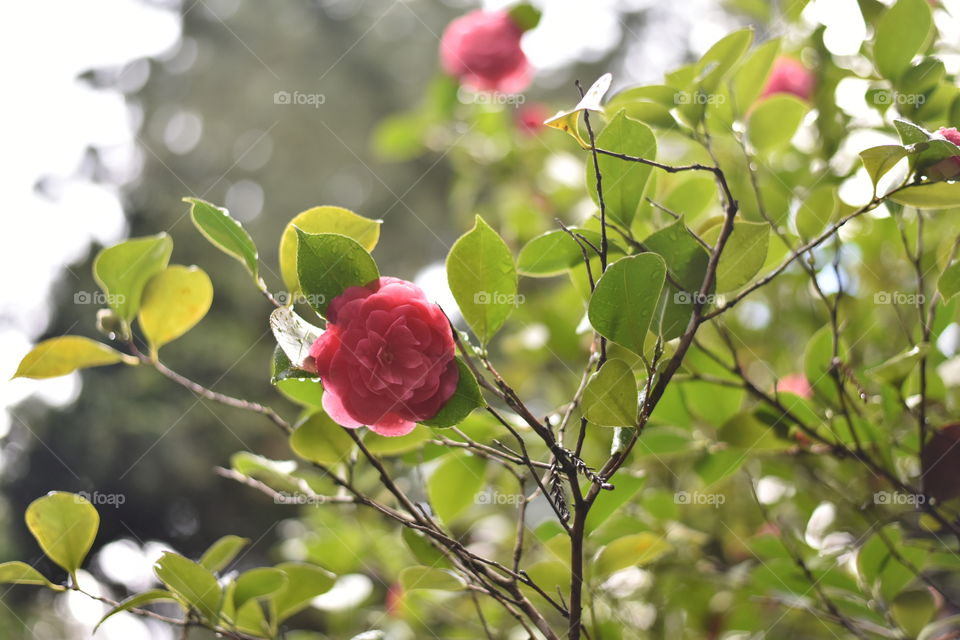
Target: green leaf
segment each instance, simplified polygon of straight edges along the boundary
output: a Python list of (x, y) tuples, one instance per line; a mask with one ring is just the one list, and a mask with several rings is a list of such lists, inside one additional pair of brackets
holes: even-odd
[(899, 0), (881, 17), (877, 26), (873, 49), (874, 61), (879, 73), (895, 83), (909, 66), (912, 59), (920, 50), (927, 38), (932, 26), (932, 17), (929, 3), (925, 0)]
[(681, 336), (686, 328), (693, 313), (695, 300), (692, 294), (708, 296), (715, 288), (715, 283), (711, 292), (699, 292), (703, 282), (710, 256), (691, 234), (682, 218), (647, 237), (642, 243), (646, 248), (662, 257), (673, 280), (681, 286), (683, 291), (671, 282), (667, 282), (655, 315), (660, 325), (654, 327), (654, 331), (658, 331), (665, 341)]
[(751, 143), (760, 150), (766, 152), (785, 146), (789, 143), (810, 108), (808, 104), (793, 95), (779, 93), (766, 98), (759, 102), (750, 115), (748, 122), (748, 135)]
[(108, 346), (81, 336), (62, 336), (43, 341), (35, 346), (21, 361), (13, 378), (23, 377), (41, 379), (63, 376), (80, 369), (113, 364), (121, 362), (134, 366), (140, 362), (135, 357), (124, 354)]
[(133, 609), (140, 609), (149, 604), (163, 601), (178, 602), (174, 595), (168, 591), (160, 589), (154, 589), (141, 593), (132, 595), (121, 602), (100, 619), (93, 631), (94, 636), (97, 630), (106, 620), (123, 611), (129, 611)]
[(458, 384), (453, 395), (435, 416), (429, 419), (420, 421), (425, 426), (442, 428), (456, 426), (470, 415), (474, 409), (485, 406), (486, 404), (474, 374), (460, 357), (455, 359), (459, 376)]
[(750, 46), (753, 39), (753, 28), (746, 28), (734, 32), (717, 41), (700, 59), (697, 66), (697, 72), (700, 77), (699, 86), (704, 92), (713, 93), (719, 87), (720, 83), (733, 68)]
[(399, 575), (399, 582), (405, 592), (420, 589), (451, 591), (459, 591), (464, 589), (465, 585), (461, 579), (450, 571), (433, 567), (419, 566), (412, 566), (402, 570)]
[(931, 593), (926, 589), (911, 589), (900, 592), (892, 601), (890, 610), (891, 616), (901, 630), (905, 633), (908, 638), (916, 638), (923, 629), (933, 618), (938, 608)]
[(960, 206), (960, 182), (934, 182), (903, 188), (892, 193), (889, 198), (897, 203), (923, 209), (942, 209)]
[(421, 448), (435, 436), (428, 427), (418, 425), (413, 431), (406, 435), (395, 437), (381, 437), (369, 431), (365, 436), (364, 443), (370, 452), (379, 456), (398, 456)]
[(632, 426), (636, 424), (638, 405), (638, 395), (637, 382), (632, 369), (624, 360), (612, 359), (604, 363), (600, 370), (591, 375), (583, 394), (582, 405), (584, 414), (588, 421), (596, 425), (609, 427)]
[[(616, 488), (612, 491), (601, 491), (598, 495), (589, 512), (585, 526), (585, 530), (588, 534), (600, 526), (626, 503), (633, 498), (645, 483), (646, 478), (642, 476), (626, 475), (622, 473), (611, 479)], [(645, 432), (641, 440), (647, 436)]]
[(236, 580), (236, 584), (233, 594), (234, 607), (238, 610), (247, 602), (251, 600), (265, 598), (274, 594), (287, 586), (288, 579), (287, 574), (276, 568), (263, 567), (249, 570), (240, 575)]
[[(563, 230), (555, 230), (543, 234), (534, 238), (521, 249), (517, 261), (518, 272), (523, 275), (533, 277), (545, 277), (558, 275), (583, 262), (583, 254), (578, 242)], [(569, 231), (583, 236), (594, 246), (600, 248), (601, 236), (599, 232), (573, 227)], [(584, 244), (588, 256), (597, 255), (589, 245)]]
[(278, 564), (275, 568), (283, 572), (287, 578), (286, 586), (277, 591), (272, 598), (276, 611), (275, 621), (281, 622), (307, 607), (312, 599), (328, 591), (336, 581), (336, 576), (319, 566), (302, 563), (289, 562)]
[[(807, 344), (804, 355), (804, 374), (811, 385), (818, 393), (833, 402), (839, 401), (835, 384), (830, 373), (833, 361), (833, 336), (830, 326), (825, 326), (816, 332), (810, 339)], [(846, 358), (842, 343), (839, 354), (841, 359)]]
[(535, 7), (527, 3), (523, 3), (512, 7), (508, 12), (512, 20), (522, 31), (526, 31), (535, 28), (538, 24), (541, 18), (541, 12)]
[(220, 538), (205, 551), (199, 562), (200, 565), (211, 572), (216, 573), (220, 572), (232, 562), (240, 551), (243, 548), (250, 543), (249, 539), (233, 535), (227, 535)]
[(198, 564), (178, 554), (171, 552), (165, 552), (154, 566), (154, 572), (160, 581), (211, 624), (216, 624), (219, 616), (222, 598), (222, 590), (215, 576), (210, 571)]
[(643, 354), (643, 346), (664, 284), (666, 271), (664, 260), (655, 254), (645, 253), (640, 255), (625, 257), (611, 264), (598, 281), (589, 303), (588, 318), (594, 329), (603, 336), (639, 354)]
[(929, 141), (932, 137), (930, 133), (921, 127), (911, 122), (904, 120), (894, 120), (894, 124), (903, 145), (908, 146), (914, 146), (923, 144)]
[(18, 561), (9, 562), (0, 563), (0, 584), (14, 584), (43, 586), (60, 592), (66, 588), (52, 583), (36, 569), (26, 563)]
[(650, 532), (641, 533), (625, 536), (613, 541), (601, 550), (592, 566), (594, 577), (605, 577), (620, 570), (634, 566), (645, 566), (654, 562), (672, 550), (672, 545), (666, 541), (663, 536)]
[(820, 186), (815, 188), (801, 204), (796, 214), (796, 225), (799, 235), (806, 239), (815, 238), (832, 221), (836, 212), (838, 203), (835, 187), (830, 186)]
[[(716, 292), (733, 291), (749, 283), (765, 264), (769, 247), (770, 227), (766, 222), (735, 222), (733, 231), (727, 241), (718, 263), (716, 275)], [(721, 229), (718, 225), (708, 230), (702, 237), (706, 242), (715, 243)]]
[(730, 447), (742, 450), (746, 453), (783, 450), (791, 446), (790, 442), (780, 439), (772, 428), (759, 419), (753, 413), (740, 413), (727, 421), (720, 428), (717, 433), (718, 440), (727, 443)]
[(291, 447), (296, 454), (304, 459), (324, 465), (335, 465), (347, 460), (355, 446), (354, 442), (341, 426), (336, 423), (323, 412), (319, 411), (309, 416), (293, 433), (290, 438)]
[(107, 295), (108, 304), (123, 320), (128, 322), (133, 319), (139, 309), (143, 290), (150, 278), (167, 266), (173, 247), (173, 241), (165, 232), (154, 236), (131, 239), (99, 252), (93, 263), (93, 274), (96, 281)]
[(902, 383), (910, 374), (919, 362), (929, 351), (929, 344), (917, 345), (902, 352), (882, 363), (867, 370), (867, 374), (877, 379), (893, 384)]
[(297, 229), (310, 234), (331, 233), (343, 235), (353, 239), (368, 252), (373, 251), (379, 239), (381, 220), (374, 220), (363, 217), (347, 209), (334, 206), (318, 206), (299, 213), (286, 227), (282, 235), (279, 250), (279, 259), (282, 278), (291, 295), (300, 290), (299, 282)]
[(756, 47), (733, 77), (733, 95), (736, 107), (740, 113), (745, 112), (760, 96), (764, 88), (771, 69), (779, 51), (781, 42), (779, 38), (774, 38)]
[(213, 287), (209, 277), (203, 270), (195, 266), (173, 265), (154, 275), (148, 282), (144, 289), (142, 303), (138, 317), (139, 324), (154, 354), (162, 346), (183, 335), (199, 322), (207, 314), (213, 299)]
[(34, 501), (26, 509), (25, 518), (28, 528), (46, 555), (71, 575), (75, 583), (75, 573), (81, 566), (96, 537), (100, 520), (97, 510), (87, 499), (77, 494), (62, 492), (52, 492)]
[(433, 508), (443, 521), (449, 523), (473, 504), (476, 496), (483, 487), (486, 467), (486, 460), (478, 456), (473, 456), (464, 452), (456, 451), (445, 455), (439, 465), (430, 476), (427, 482), (428, 497)]
[(474, 227), (458, 239), (449, 252), (446, 262), (448, 283), (464, 319), (483, 344), (487, 343), (502, 326), (519, 300), (517, 293), (517, 273), (512, 254), (504, 241), (481, 217), (477, 215)]
[(239, 451), (230, 457), (232, 469), (246, 476), (260, 480), (275, 489), (295, 492), (300, 490), (300, 480), (290, 475), (297, 470), (297, 462), (292, 460), (273, 460), (259, 455), (244, 451)]
[(909, 151), (901, 145), (882, 145), (864, 150), (859, 154), (875, 188), (882, 177), (888, 172), (901, 160), (909, 155)]
[(733, 448), (705, 453), (695, 464), (694, 469), (706, 488), (735, 472), (747, 458), (746, 454), (740, 449)]
[(259, 277), (258, 266), (258, 251), (251, 237), (238, 221), (231, 217), (227, 210), (200, 199), (187, 197), (182, 200), (191, 204), (191, 219), (194, 225), (212, 244), (244, 265), (257, 282)]
[[(599, 154), (598, 159), (602, 180), (602, 188), (607, 215), (614, 221), (629, 228), (643, 199), (652, 167), (645, 164)], [(596, 137), (597, 148), (656, 161), (657, 147), (656, 139), (648, 126), (627, 116), (624, 110), (620, 110)], [(594, 165), (589, 160), (586, 164), (586, 184), (593, 201), (599, 203)]]
[[(278, 390), (286, 397), (294, 402), (311, 409), (322, 409), (322, 399), (323, 389), (319, 378), (314, 374), (294, 366), (279, 345), (275, 348), (271, 368), (271, 381)], [(303, 349), (305, 354), (309, 345), (304, 344)], [(287, 307), (276, 310), (290, 311)]]
[(401, 527), (401, 536), (404, 542), (411, 552), (414, 557), (419, 563), (435, 567), (448, 568), (451, 566), (451, 562), (429, 541), (426, 535), (414, 529), (406, 527)]
[(960, 262), (955, 262), (944, 270), (938, 280), (937, 287), (945, 303), (948, 302), (958, 293), (960, 293)]
[(308, 233), (296, 227), (295, 231), (298, 239), (297, 265), (300, 289), (307, 297), (307, 302), (322, 316), (332, 300), (350, 287), (367, 285), (378, 279), (380, 275), (376, 264), (366, 249), (349, 236), (332, 233)]

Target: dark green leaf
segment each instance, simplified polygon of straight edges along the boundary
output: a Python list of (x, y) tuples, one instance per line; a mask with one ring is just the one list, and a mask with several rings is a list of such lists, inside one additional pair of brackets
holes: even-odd
[[(647, 165), (601, 154), (598, 159), (602, 180), (602, 186), (607, 216), (626, 227), (630, 226), (642, 201), (652, 168)], [(596, 144), (598, 148), (618, 153), (656, 161), (657, 146), (655, 137), (649, 127), (639, 121), (629, 118), (621, 109), (596, 137)], [(597, 195), (595, 169), (591, 160), (586, 165), (586, 182), (588, 190), (595, 202), (600, 202)]]
[(638, 405), (638, 392), (636, 379), (630, 366), (622, 360), (610, 359), (595, 373), (590, 378), (584, 391), (581, 405), (585, 416), (593, 424), (609, 427), (630, 426), (636, 424)]
[(256, 282), (259, 278), (258, 269), (258, 254), (257, 249), (251, 237), (238, 221), (232, 218), (227, 210), (200, 199), (187, 197), (182, 200), (191, 204), (191, 219), (196, 228), (216, 247), (244, 264)]
[(623, 258), (611, 264), (598, 281), (590, 300), (588, 315), (591, 324), (598, 333), (638, 354), (642, 354), (646, 336), (663, 288), (666, 270), (664, 260), (655, 254), (647, 253)]
[(457, 388), (452, 396), (436, 415), (429, 419), (420, 421), (423, 425), (431, 427), (451, 427), (457, 425), (469, 416), (473, 410), (486, 404), (476, 379), (473, 373), (460, 357), (456, 357), (456, 361), (459, 377)]
[(307, 298), (307, 302), (322, 316), (332, 300), (350, 287), (367, 285), (378, 279), (380, 275), (376, 264), (368, 252), (355, 240), (344, 235), (329, 233), (307, 233), (297, 227), (295, 230), (298, 238), (297, 265), (300, 289)]

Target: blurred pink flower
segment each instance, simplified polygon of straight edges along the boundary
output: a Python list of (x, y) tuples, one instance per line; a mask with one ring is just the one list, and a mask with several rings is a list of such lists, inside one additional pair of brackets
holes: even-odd
[(810, 398), (812, 395), (812, 389), (806, 377), (801, 374), (789, 374), (777, 382), (777, 392), (789, 392), (804, 398)]
[(542, 103), (532, 103), (523, 107), (518, 110), (516, 119), (518, 128), (523, 132), (529, 135), (534, 135), (544, 128), (544, 121), (549, 118), (552, 114), (548, 107)]
[(766, 97), (778, 93), (788, 93), (796, 96), (803, 100), (808, 101), (812, 99), (815, 82), (815, 78), (812, 72), (800, 62), (792, 58), (782, 57), (776, 61), (768, 79), (767, 84), (761, 97)]
[(458, 384), (459, 375), (454, 356), (455, 347), (449, 321), (438, 306), (428, 301), (421, 289), (412, 283), (395, 278), (382, 277), (364, 287), (350, 287), (331, 302), (327, 315), (327, 329), (312, 345), (310, 352), (324, 387), (322, 401), (324, 409), (335, 422), (348, 429), (366, 426), (383, 436), (400, 436), (412, 431), (417, 422), (434, 417), (452, 396)]
[(528, 86), (533, 73), (519, 42), (523, 31), (506, 12), (477, 10), (455, 19), (447, 27), (442, 37), (440, 48), (441, 63), (445, 71), (458, 78), (463, 85), (478, 91), (495, 91), (507, 93), (518, 93)]

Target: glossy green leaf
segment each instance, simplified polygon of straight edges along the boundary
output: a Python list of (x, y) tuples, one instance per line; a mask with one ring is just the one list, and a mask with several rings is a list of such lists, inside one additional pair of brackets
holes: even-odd
[[(517, 269), (520, 274), (533, 277), (544, 277), (558, 275), (583, 262), (583, 253), (579, 243), (564, 230), (555, 230), (543, 234), (534, 238), (521, 249), (517, 261)], [(581, 235), (595, 247), (599, 248), (601, 243), (600, 232), (577, 228), (570, 228), (571, 232)], [(596, 255), (589, 244), (583, 243), (589, 257)]]
[[(614, 221), (629, 228), (643, 199), (652, 168), (645, 164), (600, 154), (598, 159), (602, 180), (602, 186), (607, 215)], [(648, 126), (629, 117), (621, 109), (596, 137), (596, 144), (598, 148), (618, 153), (656, 161), (657, 148), (656, 139)], [(586, 163), (586, 183), (592, 198), (598, 203), (595, 169), (592, 160)]]
[(743, 450), (747, 454), (758, 452), (783, 450), (791, 446), (791, 443), (778, 437), (776, 432), (752, 413), (740, 413), (723, 424), (717, 433), (718, 440), (726, 443), (731, 447)]
[(929, 3), (925, 0), (899, 0), (882, 16), (877, 26), (873, 49), (874, 62), (880, 74), (895, 83), (909, 66), (911, 61), (926, 41), (932, 25), (932, 17)]
[(904, 147), (900, 145), (882, 145), (864, 150), (859, 154), (862, 160), (864, 166), (870, 176), (875, 188), (882, 177), (892, 169), (901, 160), (909, 155), (909, 151)]
[(455, 360), (458, 370), (458, 384), (452, 396), (436, 415), (429, 419), (419, 421), (423, 425), (440, 428), (456, 426), (470, 415), (474, 409), (487, 405), (485, 401), (474, 374), (461, 358), (457, 356)]
[(595, 373), (590, 378), (584, 391), (581, 405), (586, 418), (593, 424), (607, 427), (630, 426), (636, 424), (638, 405), (638, 395), (637, 382), (632, 369), (627, 363), (619, 359), (610, 359)]
[(588, 315), (590, 323), (598, 333), (638, 354), (642, 354), (645, 340), (664, 284), (666, 269), (663, 259), (654, 254), (647, 253), (623, 258), (611, 264), (598, 281), (589, 303)]
[(760, 150), (765, 152), (787, 145), (790, 141), (810, 108), (808, 104), (793, 95), (779, 93), (761, 100), (753, 110), (749, 118), (747, 130), (750, 142)]
[(195, 266), (173, 265), (154, 275), (148, 282), (144, 289), (141, 308), (137, 319), (144, 334), (153, 351), (183, 335), (199, 322), (208, 312), (213, 300), (213, 287), (209, 277), (203, 270)]
[[(652, 234), (642, 241), (646, 248), (662, 257), (672, 281), (668, 280), (664, 287), (664, 291), (654, 316), (658, 320), (652, 329), (658, 332), (665, 341), (680, 336), (687, 327), (693, 312), (696, 300), (693, 294), (698, 293), (702, 286), (709, 259), (709, 254), (690, 233), (683, 217)], [(709, 295), (715, 289), (715, 283), (710, 292), (701, 292)], [(683, 290), (677, 287), (674, 282), (678, 283)]]
[(461, 579), (450, 571), (433, 567), (419, 566), (412, 566), (401, 570), (398, 581), (405, 591), (421, 589), (452, 591), (459, 591), (464, 589), (465, 585)]
[(722, 38), (709, 48), (698, 62), (697, 69), (700, 76), (699, 87), (708, 94), (714, 93), (722, 81), (731, 71), (750, 46), (753, 39), (753, 28), (746, 28), (734, 32)]
[(465, 320), (483, 344), (487, 343), (502, 326), (518, 302), (517, 287), (517, 273), (512, 255), (504, 240), (478, 215), (473, 228), (457, 240), (447, 256), (446, 265), (449, 286)]
[(939, 292), (945, 302), (949, 302), (957, 293), (960, 293), (960, 262), (956, 262), (946, 268), (938, 279), (937, 286)]
[(295, 227), (298, 241), (297, 250), (297, 264), (300, 291), (307, 297), (307, 302), (322, 316), (332, 300), (350, 287), (367, 285), (378, 279), (380, 274), (376, 264), (366, 249), (355, 240), (347, 236), (334, 233), (309, 233)]
[(368, 252), (373, 251), (379, 239), (381, 220), (368, 219), (342, 207), (332, 206), (319, 206), (301, 212), (288, 223), (282, 235), (279, 250), (279, 259), (282, 278), (291, 295), (300, 290), (299, 282), (297, 229), (310, 234), (330, 233), (343, 235), (353, 239)]
[(221, 608), (222, 590), (215, 576), (206, 568), (178, 554), (171, 552), (165, 552), (154, 566), (154, 571), (158, 579), (171, 591), (179, 596), (187, 604), (194, 609), (206, 620), (212, 624), (217, 622)]
[(312, 599), (330, 590), (336, 582), (336, 576), (319, 566), (303, 563), (289, 562), (278, 564), (275, 568), (283, 572), (287, 578), (287, 584), (276, 592), (272, 598), (276, 612), (276, 621), (281, 622), (307, 607)]
[[(835, 382), (830, 372), (832, 367), (833, 359), (833, 336), (829, 326), (825, 326), (816, 332), (808, 342), (804, 354), (804, 373), (811, 386), (823, 397), (833, 402), (838, 400)], [(846, 354), (841, 343), (840, 358), (844, 358)]]
[(102, 250), (96, 257), (93, 263), (93, 272), (96, 282), (107, 295), (107, 304), (125, 321), (131, 321), (139, 309), (143, 290), (149, 280), (167, 266), (173, 247), (173, 241), (165, 232), (154, 236), (132, 239)]
[(258, 251), (251, 237), (238, 221), (231, 217), (228, 211), (224, 208), (216, 206), (201, 199), (188, 197), (182, 200), (191, 204), (190, 216), (194, 225), (212, 244), (244, 265), (256, 281), (259, 277), (258, 264)]
[[(767, 222), (735, 222), (733, 231), (727, 241), (717, 267), (716, 278), (716, 292), (733, 291), (749, 283), (765, 264), (769, 247), (770, 227)], [(719, 236), (720, 226), (715, 226), (702, 236), (707, 243), (715, 243)]]
[(288, 580), (287, 574), (279, 569), (266, 567), (249, 570), (240, 575), (236, 580), (236, 585), (233, 591), (233, 602), (236, 609), (241, 609), (244, 604), (251, 600), (265, 598), (274, 594), (286, 587)]
[(174, 595), (168, 591), (160, 589), (154, 589), (141, 593), (132, 595), (121, 602), (100, 619), (92, 633), (96, 634), (97, 629), (110, 618), (119, 613), (136, 609), (141, 609), (147, 605), (158, 602), (178, 602)]
[(342, 427), (336, 423), (324, 412), (318, 411), (307, 418), (303, 423), (298, 426), (290, 438), (291, 447), (296, 454), (304, 459), (324, 465), (334, 465), (347, 461), (355, 447), (355, 443)]
[(897, 203), (923, 209), (942, 209), (960, 206), (960, 182), (934, 182), (904, 188), (892, 193), (889, 197)]
[(41, 379), (63, 376), (79, 369), (108, 365), (122, 362), (126, 364), (135, 365), (140, 362), (135, 357), (124, 354), (108, 346), (81, 336), (62, 336), (43, 341), (35, 346), (21, 361), (13, 378), (21, 377)]
[(28, 528), (46, 555), (73, 577), (81, 566), (96, 537), (100, 520), (97, 510), (87, 499), (77, 494), (62, 492), (52, 492), (33, 501), (26, 509), (25, 520)]
[(220, 538), (205, 551), (200, 560), (199, 564), (211, 572), (218, 573), (228, 566), (236, 557), (241, 550), (250, 543), (249, 539), (233, 535), (227, 535)]
[(59, 591), (64, 590), (64, 587), (54, 584), (33, 567), (23, 562), (17, 561), (0, 563), (0, 584), (14, 584), (42, 586)]
[(617, 571), (633, 566), (645, 566), (654, 562), (672, 550), (672, 545), (661, 535), (649, 531), (636, 534), (625, 536), (613, 541), (601, 550), (592, 566), (594, 577), (605, 577)]
[(464, 452), (456, 451), (445, 455), (440, 463), (427, 480), (427, 491), (430, 503), (439, 517), (448, 524), (474, 504), (477, 495), (483, 487), (486, 468), (486, 460), (478, 456), (470, 455)]

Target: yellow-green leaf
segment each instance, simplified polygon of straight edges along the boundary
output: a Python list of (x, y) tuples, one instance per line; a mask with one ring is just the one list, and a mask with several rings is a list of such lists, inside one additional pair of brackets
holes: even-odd
[(46, 340), (38, 344), (22, 359), (14, 376), (38, 379), (57, 377), (66, 375), (78, 369), (108, 365), (122, 362), (133, 365), (139, 363), (136, 358), (120, 352), (108, 346), (81, 336), (62, 336)]
[(653, 562), (672, 550), (672, 546), (660, 535), (648, 531), (636, 534), (630, 535), (615, 540), (602, 549), (598, 555), (593, 567), (595, 576), (602, 577), (631, 566), (643, 566)]
[(173, 265), (155, 275), (146, 285), (139, 315), (139, 323), (152, 349), (156, 350), (187, 332), (205, 316), (210, 307), (213, 297), (213, 287), (209, 277), (203, 270), (195, 266)]
[(96, 537), (99, 526), (99, 514), (93, 505), (85, 498), (77, 494), (62, 492), (52, 492), (34, 501), (26, 509), (25, 520), (28, 528), (46, 555), (73, 576), (82, 564)]
[(18, 561), (13, 561), (0, 564), (0, 583), (5, 584), (16, 584), (42, 586), (55, 590), (64, 590), (64, 587), (59, 586), (52, 583), (36, 569), (26, 563)]
[(96, 257), (93, 264), (93, 274), (96, 281), (106, 294), (109, 306), (125, 321), (131, 321), (139, 309), (143, 290), (151, 277), (166, 267), (173, 249), (173, 241), (166, 233), (153, 236), (131, 239), (103, 250)]

